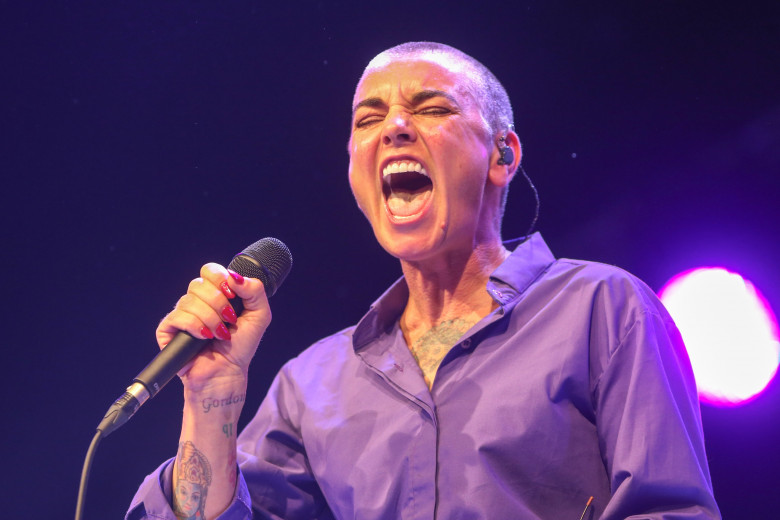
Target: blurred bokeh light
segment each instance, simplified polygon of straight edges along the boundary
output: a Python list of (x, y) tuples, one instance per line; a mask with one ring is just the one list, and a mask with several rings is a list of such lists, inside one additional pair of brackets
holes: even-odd
[(779, 349), (777, 320), (766, 300), (752, 283), (738, 274), (719, 267), (706, 267), (687, 271), (672, 278), (658, 294), (677, 324), (689, 354), (702, 401), (718, 406), (734, 406), (748, 402), (762, 392), (777, 373)]

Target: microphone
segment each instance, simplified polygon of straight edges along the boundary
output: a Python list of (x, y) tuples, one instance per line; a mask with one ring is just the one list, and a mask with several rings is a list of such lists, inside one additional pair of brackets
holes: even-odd
[[(105, 437), (128, 421), (143, 403), (155, 395), (191, 360), (203, 349), (210, 340), (196, 338), (181, 330), (136, 377), (123, 395), (118, 398), (109, 409), (97, 429)], [(274, 238), (266, 237), (250, 245), (232, 259), (228, 268), (245, 277), (261, 279), (268, 297), (273, 295), (286, 278), (292, 265), (292, 256), (286, 244)], [(239, 316), (243, 310), (243, 305), (240, 299), (235, 299), (231, 304)]]

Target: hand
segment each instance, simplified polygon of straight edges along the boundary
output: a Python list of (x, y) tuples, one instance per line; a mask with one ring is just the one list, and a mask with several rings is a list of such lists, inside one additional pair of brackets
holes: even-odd
[[(271, 312), (262, 282), (253, 278), (244, 278), (216, 263), (208, 263), (201, 268), (200, 277), (191, 281), (186, 294), (180, 298), (173, 311), (166, 316), (157, 327), (156, 336), (161, 349), (180, 331), (185, 331), (196, 337), (206, 339), (214, 338), (179, 374), (186, 388), (197, 392), (210, 385), (237, 382), (246, 383), (248, 367), (263, 334), (271, 321)], [(237, 319), (230, 302), (236, 298), (243, 298), (244, 312)]]

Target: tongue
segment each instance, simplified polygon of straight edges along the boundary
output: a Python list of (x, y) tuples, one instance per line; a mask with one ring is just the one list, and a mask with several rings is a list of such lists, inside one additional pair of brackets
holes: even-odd
[(405, 217), (411, 216), (421, 211), (431, 192), (430, 187), (412, 192), (406, 191), (391, 191), (387, 198), (387, 205), (391, 213), (396, 216)]

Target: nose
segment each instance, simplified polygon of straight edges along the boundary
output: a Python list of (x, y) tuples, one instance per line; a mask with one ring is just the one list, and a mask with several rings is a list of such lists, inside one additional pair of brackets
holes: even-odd
[(383, 144), (391, 146), (401, 146), (413, 142), (417, 139), (417, 133), (410, 119), (410, 114), (402, 111), (390, 112), (386, 118), (382, 133), (382, 140)]

